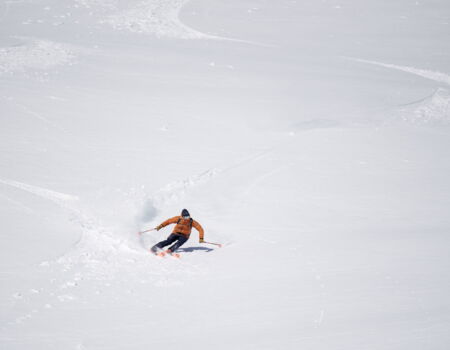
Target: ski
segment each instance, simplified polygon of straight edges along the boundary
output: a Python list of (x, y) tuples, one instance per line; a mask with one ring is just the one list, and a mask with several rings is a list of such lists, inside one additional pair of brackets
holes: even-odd
[(154, 252), (155, 251), (150, 250), (151, 253), (158, 257), (164, 258), (166, 256), (171, 256), (171, 257), (179, 259), (182, 256), (178, 253), (173, 253), (166, 251), (162, 251), (162, 250)]
[(182, 256), (178, 253), (174, 253), (176, 252), (172, 253), (169, 253), (167, 254), (174, 258), (178, 259)]

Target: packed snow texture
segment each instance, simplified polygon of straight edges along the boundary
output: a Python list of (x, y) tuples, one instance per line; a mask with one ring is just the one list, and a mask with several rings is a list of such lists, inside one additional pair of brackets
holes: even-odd
[[(0, 2), (0, 286), (0, 348), (10, 350), (113, 349), (340, 349), (353, 350), (368, 349), (447, 350), (450, 346), (450, 261), (448, 251), (450, 240), (450, 29), (448, 1), (328, 0), (321, 1), (263, 0), (43, 0), (9, 1)], [(204, 228), (206, 242), (221, 243), (223, 247), (199, 242), (196, 230), (180, 249), (181, 259), (154, 257), (148, 249), (171, 234), (171, 227), (139, 234), (180, 213), (185, 207)]]
[(54, 66), (68, 64), (72, 64), (75, 56), (74, 50), (70, 48), (70, 46), (53, 42), (46, 40), (37, 40), (29, 39), (17, 46), (0, 48), (0, 74), (19, 72), (23, 72), (29, 69), (36, 69), (43, 70), (52, 68)]
[(450, 122), (450, 93), (448, 89), (438, 88), (432, 95), (420, 101), (404, 106), (399, 109), (399, 114), (402, 120), (418, 124), (425, 124), (448, 125)]
[(201, 33), (186, 26), (179, 20), (178, 15), (181, 8), (188, 0), (161, 0), (159, 1), (152, 0), (148, 1), (143, 1), (131, 8), (109, 16), (102, 23), (107, 23), (120, 30), (128, 30), (136, 33), (153, 34), (159, 37), (167, 37), (185, 39), (195, 39), (208, 38), (208, 35)]

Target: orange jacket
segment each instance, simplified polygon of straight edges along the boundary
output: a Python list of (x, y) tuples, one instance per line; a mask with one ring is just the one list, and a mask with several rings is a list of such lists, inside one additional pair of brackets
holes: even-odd
[(157, 228), (158, 230), (170, 224), (176, 224), (172, 232), (173, 233), (183, 234), (188, 237), (190, 236), (192, 228), (193, 226), (199, 233), (199, 238), (202, 239), (204, 238), (204, 231), (201, 225), (196, 221), (192, 219), (183, 219), (182, 216), (176, 216), (169, 219), (160, 224)]

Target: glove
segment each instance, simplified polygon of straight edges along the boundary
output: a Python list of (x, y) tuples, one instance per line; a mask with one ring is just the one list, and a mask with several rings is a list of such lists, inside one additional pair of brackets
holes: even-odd
[(204, 243), (204, 239), (202, 238), (200, 238), (199, 241), (199, 243)]
[(158, 232), (163, 226), (162, 225), (159, 225), (155, 228)]

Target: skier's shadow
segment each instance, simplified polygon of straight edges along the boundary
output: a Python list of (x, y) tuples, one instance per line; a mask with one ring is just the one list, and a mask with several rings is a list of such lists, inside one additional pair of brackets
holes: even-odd
[(215, 249), (203, 247), (187, 247), (185, 248), (179, 248), (178, 251), (180, 252), (187, 253), (191, 253), (197, 251), (202, 251), (206, 253), (213, 251)]

